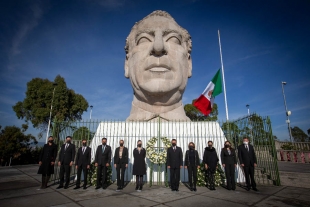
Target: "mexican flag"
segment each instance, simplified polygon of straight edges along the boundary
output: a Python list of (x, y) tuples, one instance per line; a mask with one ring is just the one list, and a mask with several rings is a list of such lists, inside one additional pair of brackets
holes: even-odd
[(222, 81), (221, 77), (220, 68), (207, 86), (203, 92), (200, 96), (194, 103), (193, 105), (206, 116), (210, 114), (211, 113), (214, 100), (215, 96), (220, 95), (218, 94), (222, 93)]

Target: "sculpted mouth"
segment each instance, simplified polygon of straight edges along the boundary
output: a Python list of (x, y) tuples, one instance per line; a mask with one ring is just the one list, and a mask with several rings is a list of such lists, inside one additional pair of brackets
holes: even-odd
[(148, 70), (152, 72), (165, 72), (170, 71), (170, 69), (167, 65), (163, 64), (150, 64), (152, 65), (148, 66), (146, 70)]
[(170, 71), (166, 68), (160, 67), (156, 67), (149, 69), (149, 71), (156, 72), (163, 72)]

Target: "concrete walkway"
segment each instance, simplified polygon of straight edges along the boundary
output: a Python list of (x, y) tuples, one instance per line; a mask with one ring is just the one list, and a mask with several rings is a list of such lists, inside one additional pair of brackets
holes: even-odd
[(211, 191), (207, 188), (199, 187), (197, 192), (191, 192), (182, 184), (179, 192), (173, 192), (168, 188), (157, 186), (149, 187), (146, 185), (141, 193), (134, 191), (134, 185), (129, 185), (121, 192), (115, 192), (116, 187), (114, 183), (105, 190), (100, 189), (96, 191), (93, 186), (86, 189), (73, 190), (74, 186), (70, 185), (69, 189), (56, 190), (57, 185), (52, 185), (44, 190), (38, 190), (40, 177), (36, 173), (38, 169), (38, 165), (25, 165), (27, 166), (0, 167), (0, 206), (21, 207), (25, 206), (29, 207), (46, 206), (66, 206), (70, 207), (81, 206), (107, 206), (111, 207), (115, 206), (120, 207), (124, 206), (128, 207), (159, 206), (173, 206), (177, 207), (188, 206), (214, 206), (218, 207), (223, 206), (227, 206), (231, 207), (236, 206), (277, 206), (281, 207), (290, 206), (310, 206), (310, 191), (306, 188), (283, 186), (257, 186), (259, 190), (258, 192), (244, 190), (243, 188), (237, 187), (236, 191), (229, 191), (219, 186), (216, 191)]

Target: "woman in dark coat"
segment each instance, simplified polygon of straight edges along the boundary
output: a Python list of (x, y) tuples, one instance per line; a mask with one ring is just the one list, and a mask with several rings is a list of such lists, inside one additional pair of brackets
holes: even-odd
[(140, 139), (137, 143), (137, 149), (136, 147), (133, 151), (134, 160), (133, 167), (133, 175), (136, 175), (136, 186), (135, 190), (141, 191), (142, 190), (143, 182), (143, 175), (147, 174), (146, 173), (146, 162), (145, 164), (146, 151), (142, 146), (142, 142)]
[(231, 146), (231, 144), (228, 140), (227, 142), (226, 140), (225, 145), (221, 152), (221, 160), (222, 164), (225, 169), (225, 173), (227, 184), (227, 189), (230, 190), (234, 190), (236, 189), (235, 180), (235, 168), (237, 164), (237, 162), (235, 150)]
[[(187, 168), (188, 172), (189, 181), (190, 185), (190, 190), (193, 191), (197, 191), (196, 187), (197, 179), (197, 168), (200, 168), (200, 164), (199, 155), (197, 150), (195, 150), (195, 144), (192, 142), (190, 142), (189, 145), (189, 150), (186, 151), (185, 158), (185, 168)], [(193, 180), (194, 178), (194, 182)]]
[(39, 162), (40, 168), (39, 166), (38, 174), (42, 174), (42, 183), (40, 188), (42, 189), (46, 188), (51, 174), (54, 174), (54, 168), (55, 160), (57, 156), (57, 145), (53, 143), (53, 138), (51, 135), (48, 139), (48, 143), (44, 145), (39, 157)]
[(209, 183), (210, 190), (215, 190), (215, 174), (217, 167), (217, 165), (219, 160), (215, 149), (213, 146), (213, 142), (212, 141), (208, 141), (208, 147), (206, 147), (204, 152), (203, 161), (205, 163), (206, 173)]

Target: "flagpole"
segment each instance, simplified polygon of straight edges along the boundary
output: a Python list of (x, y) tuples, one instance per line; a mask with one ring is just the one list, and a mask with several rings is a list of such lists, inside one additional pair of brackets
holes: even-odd
[(225, 106), (226, 112), (226, 121), (230, 120), (229, 119), (228, 112), (227, 100), (226, 93), (225, 78), (224, 73), (224, 69), (222, 55), (221, 43), (220, 38), (220, 31), (218, 30), (219, 45), (220, 51), (221, 64), (222, 74), (223, 83), (224, 93)]

